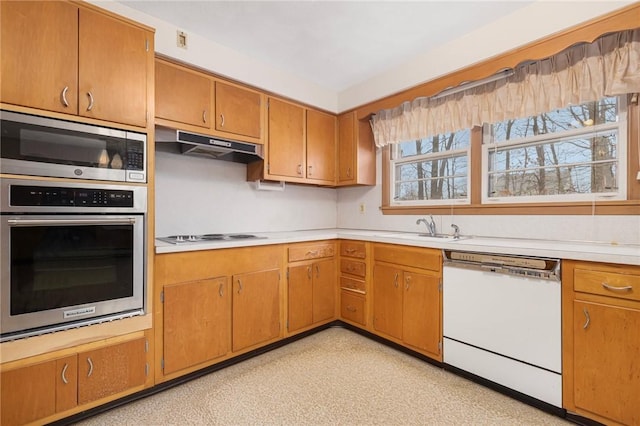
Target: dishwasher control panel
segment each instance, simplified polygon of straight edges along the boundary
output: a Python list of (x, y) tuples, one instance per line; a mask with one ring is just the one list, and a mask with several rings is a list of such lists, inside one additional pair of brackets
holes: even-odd
[(520, 276), (560, 281), (560, 260), (556, 259), (535, 257), (506, 255), (502, 255), (489, 253), (444, 250), (444, 264), (450, 266), (466, 268)]

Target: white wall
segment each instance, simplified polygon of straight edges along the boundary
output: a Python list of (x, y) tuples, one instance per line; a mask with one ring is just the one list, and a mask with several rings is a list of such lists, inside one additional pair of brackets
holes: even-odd
[(161, 152), (156, 152), (156, 236), (165, 236), (178, 234), (229, 233), (281, 231), (309, 229), (335, 228), (337, 221), (336, 212), (337, 192), (331, 189), (291, 185), (286, 185), (284, 192), (256, 191), (252, 183), (246, 182), (246, 165), (201, 157)]
[[(506, 237), (593, 241), (640, 244), (640, 215), (616, 216), (567, 215), (557, 216), (548, 215), (528, 216), (478, 216), (457, 214), (453, 207), (449, 215), (433, 215), (439, 233), (450, 233), (452, 222), (459, 226), (462, 234), (468, 235)], [(343, 228), (384, 230), (414, 232), (425, 232), (424, 224), (416, 225), (416, 220), (426, 215), (383, 215), (380, 209), (382, 196), (381, 177), (378, 172), (376, 187), (342, 188), (338, 190), (338, 227)], [(381, 170), (381, 154), (377, 154), (377, 170)], [(360, 213), (360, 204), (366, 205), (364, 214)]]

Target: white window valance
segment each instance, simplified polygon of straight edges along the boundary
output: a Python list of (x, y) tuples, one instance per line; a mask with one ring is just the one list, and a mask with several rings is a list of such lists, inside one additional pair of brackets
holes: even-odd
[(596, 101), (604, 97), (640, 92), (640, 28), (610, 34), (601, 37), (592, 43), (584, 43), (569, 48), (551, 57), (517, 66), (509, 77), (443, 97), (420, 98), (402, 104), (398, 107), (378, 112), (372, 117), (371, 122), (375, 142), (378, 147), (455, 131), (494, 122), (531, 116), (577, 104)]

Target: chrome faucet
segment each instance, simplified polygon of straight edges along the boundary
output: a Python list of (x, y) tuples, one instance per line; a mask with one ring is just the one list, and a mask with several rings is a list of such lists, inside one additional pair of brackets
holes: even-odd
[(436, 225), (432, 216), (431, 214), (430, 217), (430, 221), (428, 221), (424, 218), (419, 219), (415, 222), (418, 226), (420, 223), (424, 223), (426, 225), (428, 232), (430, 236), (436, 236)]
[(459, 239), (460, 237), (460, 231), (459, 226), (458, 226), (455, 224), (451, 224), (451, 228), (452, 227), (454, 231), (453, 238), (455, 239)]

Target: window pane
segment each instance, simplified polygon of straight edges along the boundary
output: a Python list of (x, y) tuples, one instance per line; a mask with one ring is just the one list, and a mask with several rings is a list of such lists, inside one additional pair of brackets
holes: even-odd
[(395, 200), (435, 200), (467, 198), (467, 182), (468, 166), (466, 154), (460, 156), (399, 164), (395, 165)]
[(580, 194), (614, 192), (618, 190), (618, 178), (617, 165), (618, 131), (614, 130), (606, 133), (567, 140), (553, 141), (531, 146), (518, 146), (507, 149), (497, 149), (489, 152), (489, 197), (572, 194)]
[(400, 143), (398, 150), (398, 158), (400, 159), (420, 155), (429, 154), (467, 148), (470, 143), (470, 130), (466, 129), (453, 133), (443, 134), (432, 137), (419, 140)]
[(597, 101), (553, 111), (536, 116), (513, 120), (509, 120), (492, 125), (493, 142), (497, 143), (509, 140), (515, 140), (545, 134), (556, 133), (574, 129), (587, 128), (595, 125), (618, 122), (618, 98), (612, 97)]

